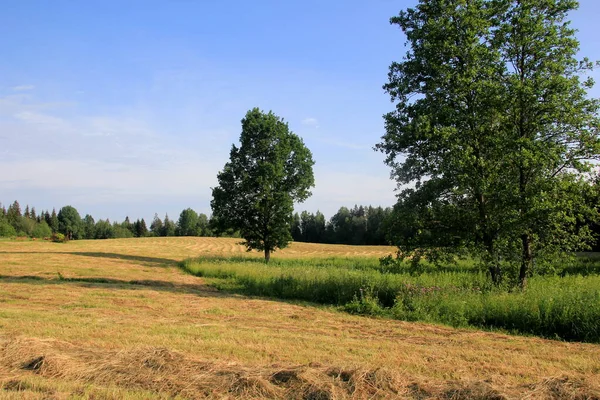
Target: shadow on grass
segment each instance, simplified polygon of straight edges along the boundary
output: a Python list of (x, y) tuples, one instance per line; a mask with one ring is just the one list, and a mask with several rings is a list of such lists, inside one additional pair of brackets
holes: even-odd
[(219, 291), (217, 289), (201, 284), (191, 284), (175, 283), (167, 281), (155, 280), (123, 280), (111, 278), (97, 277), (90, 278), (78, 277), (68, 278), (59, 276), (58, 278), (48, 278), (40, 276), (32, 275), (13, 276), (7, 275), (0, 275), (0, 283), (23, 283), (38, 284), (59, 285), (63, 284), (70, 285), (74, 285), (87, 288), (100, 288), (126, 290), (132, 290), (145, 289), (165, 292), (185, 294), (192, 294), (203, 297), (232, 297), (231, 294)]
[(114, 253), (98, 252), (55, 252), (18, 252), (2, 251), (0, 254), (49, 254), (72, 255), (87, 257), (102, 258), (114, 259), (121, 260), (138, 262), (148, 266), (162, 267), (171, 266), (176, 266), (178, 260), (163, 258), (131, 255)]

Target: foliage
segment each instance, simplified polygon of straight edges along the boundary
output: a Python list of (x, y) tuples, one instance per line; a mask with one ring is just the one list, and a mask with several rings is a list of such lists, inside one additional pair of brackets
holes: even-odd
[(176, 231), (176, 227), (175, 223), (171, 220), (169, 219), (168, 214), (165, 214), (164, 224), (162, 229), (161, 236), (175, 236)]
[(417, 263), (424, 257), (434, 261), (447, 262), (457, 255), (470, 254), (478, 258), (496, 284), (500, 284), (506, 272), (517, 270), (519, 285), (524, 286), (536, 260), (542, 263), (560, 253), (584, 247), (590, 238), (589, 230), (580, 229), (581, 221), (593, 211), (581, 199), (580, 192), (590, 186), (584, 174), (590, 169), (589, 161), (600, 154), (598, 102), (587, 98), (586, 91), (593, 83), (580, 81), (579, 75), (593, 67), (586, 59), (580, 63), (574, 59), (579, 45), (565, 20), (566, 13), (576, 7), (576, 2), (568, 0), (476, 0), (424, 1), (390, 20), (406, 33), (410, 50), (402, 61), (391, 64), (388, 83), (384, 87), (396, 104), (396, 109), (385, 116), (386, 132), (377, 148), (387, 155), (386, 160), (399, 184), (414, 184), (401, 192), (391, 226), (402, 257), (410, 257)]
[(112, 238), (133, 238), (134, 234), (131, 230), (124, 226), (124, 224), (119, 224), (115, 222), (112, 227)]
[(32, 237), (39, 238), (49, 238), (52, 236), (52, 232), (50, 228), (46, 222), (42, 221), (36, 225), (32, 233)]
[(52, 234), (51, 240), (54, 242), (61, 243), (65, 243), (69, 240), (68, 236), (65, 235), (59, 232), (56, 232)]
[(16, 200), (8, 207), (6, 215), (6, 219), (11, 226), (17, 231), (20, 230), (20, 223), (22, 215), (21, 210), (19, 203)]
[(14, 228), (8, 221), (4, 220), (0, 220), (0, 237), (14, 237), (16, 236), (16, 232)]
[(95, 239), (109, 239), (114, 237), (114, 235), (113, 228), (108, 219), (106, 220), (99, 220), (96, 222), (95, 229)]
[(199, 218), (197, 213), (190, 208), (182, 210), (177, 224), (176, 233), (177, 236), (199, 236), (198, 227)]
[(153, 236), (161, 236), (163, 228), (163, 223), (157, 213), (155, 213), (153, 220), (150, 226), (150, 230)]
[(78, 239), (82, 233), (83, 227), (81, 218), (78, 212), (74, 207), (70, 206), (63, 206), (59, 211), (58, 216), (59, 227), (58, 231), (64, 235), (69, 240)]
[(86, 214), (82, 222), (82, 238), (87, 239), (94, 239), (96, 236), (96, 224), (94, 219), (91, 215), (87, 214)]
[(222, 230), (227, 229), (239, 230), (249, 251), (255, 249), (265, 252), (265, 261), (269, 260), (271, 251), (285, 247), (291, 239), (290, 230), (294, 202), (301, 202), (310, 196), (310, 188), (314, 186), (313, 165), (312, 155), (298, 136), (289, 131), (288, 125), (270, 111), (267, 115), (256, 108), (248, 112), (242, 122), (242, 132), (240, 136), (240, 148), (233, 145), (230, 154), (230, 160), (217, 177), (219, 184), (213, 191), (212, 210)]
[(135, 237), (144, 237), (148, 236), (148, 229), (145, 221), (142, 217), (141, 221), (140, 219), (136, 220), (133, 224), (133, 233)]
[(51, 228), (53, 232), (58, 232), (59, 228), (59, 222), (57, 214), (55, 210), (56, 209), (53, 209), (51, 214), (50, 215), (47, 211), (46, 214), (46, 221)]
[(390, 217), (391, 209), (387, 208), (367, 206), (367, 207), (355, 205), (352, 209), (342, 207), (327, 221), (322, 213), (318, 211), (314, 214), (304, 210), (301, 214), (296, 213), (293, 217), (291, 232), (293, 240), (300, 242), (365, 245), (385, 245), (389, 244), (387, 237), (387, 221)]

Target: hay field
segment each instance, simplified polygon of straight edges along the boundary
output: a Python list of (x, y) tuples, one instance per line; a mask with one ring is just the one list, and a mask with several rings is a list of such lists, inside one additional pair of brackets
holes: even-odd
[[(179, 260), (204, 255), (246, 255), (236, 239), (194, 238), (151, 238), (72, 242), (63, 244), (34, 241), (0, 241), (0, 398), (15, 399), (112, 398), (298, 398), (302, 399), (435, 398), (459, 399), (474, 398), (567, 398), (600, 399), (600, 345), (569, 343), (397, 321), (350, 316), (330, 308), (245, 297), (216, 291), (199, 278), (184, 274), (177, 266)], [(275, 253), (273, 257), (378, 257), (394, 252), (394, 248), (322, 245), (294, 243), (289, 249)]]

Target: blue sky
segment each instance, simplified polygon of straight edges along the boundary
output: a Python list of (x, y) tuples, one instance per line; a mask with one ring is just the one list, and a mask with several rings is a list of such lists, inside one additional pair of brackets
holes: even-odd
[[(383, 163), (383, 156), (371, 149), (384, 132), (382, 115), (393, 108), (382, 88), (390, 61), (402, 59), (405, 38), (397, 27), (388, 25), (389, 18), (417, 1), (368, 0), (234, 1), (42, 1), (4, 2), (0, 18), (0, 202), (7, 204), (18, 199), (23, 206), (27, 203), (41, 209), (70, 205), (97, 218), (121, 220), (126, 216), (150, 220), (155, 212), (176, 217), (186, 207), (210, 214), (211, 187), (216, 185), (216, 174), (227, 161), (230, 147), (239, 138), (241, 117), (252, 107), (270, 110), (283, 117), (314, 153), (316, 184), (312, 197), (296, 209), (321, 210), (329, 218), (341, 205), (393, 205), (395, 183), (389, 179), (389, 170)], [(582, 55), (600, 60), (600, 36), (597, 31), (600, 3), (595, 0), (583, 0), (572, 18), (581, 43)], [(596, 87), (591, 94), (600, 96)]]

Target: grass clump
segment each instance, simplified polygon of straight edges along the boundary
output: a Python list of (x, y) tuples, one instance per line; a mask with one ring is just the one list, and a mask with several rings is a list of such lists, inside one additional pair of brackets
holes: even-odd
[(256, 258), (234, 257), (206, 257), (185, 261), (180, 265), (184, 270), (194, 275), (212, 278), (216, 287), (251, 295), (300, 300), (339, 306), (346, 311), (357, 314), (384, 316), (409, 321), (420, 321), (446, 324), (457, 327), (471, 326), (573, 341), (600, 342), (600, 276), (597, 272), (597, 265), (583, 258), (581, 265), (574, 264), (557, 269), (561, 273), (550, 276), (533, 276), (526, 291), (494, 288), (485, 273), (476, 268), (473, 263), (463, 263), (456, 266), (439, 269), (430, 268), (416, 275), (409, 267), (405, 269), (388, 265), (375, 259), (334, 257), (272, 260), (268, 265)]

